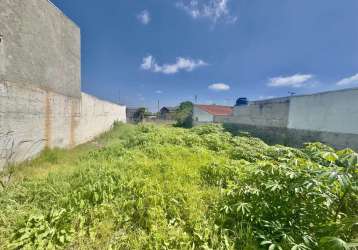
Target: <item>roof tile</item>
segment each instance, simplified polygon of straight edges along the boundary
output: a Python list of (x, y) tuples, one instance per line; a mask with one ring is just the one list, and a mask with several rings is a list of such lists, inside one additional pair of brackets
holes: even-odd
[(232, 115), (233, 109), (233, 108), (229, 106), (213, 105), (197, 105), (195, 106), (211, 114), (221, 116)]

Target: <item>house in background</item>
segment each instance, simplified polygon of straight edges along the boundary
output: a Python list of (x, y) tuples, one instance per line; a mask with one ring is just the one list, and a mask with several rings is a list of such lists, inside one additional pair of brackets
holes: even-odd
[(126, 110), (126, 114), (127, 122), (133, 122), (135, 119), (135, 115), (139, 109), (139, 107), (127, 107)]
[(210, 123), (215, 122), (215, 117), (219, 116), (226, 116), (224, 117), (231, 116), (233, 113), (233, 107), (229, 106), (215, 105), (194, 105), (193, 112), (193, 124)]
[(177, 111), (178, 107), (165, 107), (165, 106), (161, 108), (159, 114), (159, 119), (164, 120), (174, 120), (175, 118), (175, 112)]

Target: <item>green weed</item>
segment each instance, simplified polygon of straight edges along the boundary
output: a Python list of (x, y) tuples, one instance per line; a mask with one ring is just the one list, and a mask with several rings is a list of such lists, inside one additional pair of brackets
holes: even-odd
[(104, 134), (92, 142), (69, 151), (61, 150), (47, 150), (35, 160), (15, 168), (13, 181), (0, 191), (0, 249), (7, 249), (246, 249), (354, 249), (357, 236), (358, 178), (358, 155), (352, 150), (337, 151), (319, 143), (309, 144), (303, 150), (281, 146), (270, 146), (261, 141), (246, 134), (234, 137), (217, 124), (185, 129), (150, 124), (130, 125), (117, 123), (111, 131)]

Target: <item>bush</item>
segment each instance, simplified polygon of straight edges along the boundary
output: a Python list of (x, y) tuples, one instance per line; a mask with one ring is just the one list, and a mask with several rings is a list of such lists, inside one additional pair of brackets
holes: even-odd
[(53, 170), (46, 177), (28, 176), (20, 182), (8, 184), (0, 193), (0, 249), (29, 249), (181, 249), (347, 249), (354, 246), (354, 241), (357, 237), (357, 217), (358, 197), (357, 181), (358, 155), (350, 149), (338, 151), (319, 143), (308, 144), (304, 149), (298, 149), (281, 146), (269, 146), (259, 139), (247, 135), (233, 136), (218, 125), (208, 125), (187, 129), (143, 124), (135, 125), (116, 124), (113, 130), (97, 139), (101, 147), (84, 147), (84, 152), (69, 165), (63, 163), (61, 157), (67, 157), (66, 152), (48, 151), (30, 164), (41, 167), (46, 166)]
[(192, 103), (188, 101), (186, 102), (182, 102), (177, 110), (175, 114), (175, 118), (177, 122), (176, 125), (177, 127), (190, 128), (192, 127), (193, 123), (192, 117), (193, 111), (193, 103)]

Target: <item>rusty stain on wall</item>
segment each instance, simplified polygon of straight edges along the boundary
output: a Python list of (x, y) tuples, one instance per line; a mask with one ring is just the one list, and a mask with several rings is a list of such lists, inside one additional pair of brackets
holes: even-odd
[(70, 131), (69, 135), (70, 135), (69, 141), (69, 145), (70, 147), (74, 147), (76, 144), (76, 129), (78, 126), (79, 121), (78, 120), (79, 115), (80, 115), (78, 110), (79, 106), (79, 105), (78, 101), (74, 100), (71, 100), (71, 104), (70, 123)]
[(81, 99), (65, 96), (27, 84), (7, 82), (5, 84), (0, 80), (0, 171), (9, 163), (17, 163), (37, 156), (41, 151), (47, 147), (52, 148), (67, 148), (74, 147), (79, 144), (87, 142), (102, 133), (109, 130), (112, 126), (114, 121), (125, 121), (125, 107), (103, 101), (84, 93), (81, 94)]
[(49, 148), (51, 147), (51, 109), (51, 93), (48, 91), (46, 91), (45, 100), (45, 138), (46, 143), (45, 144), (46, 147)]
[(0, 34), (0, 76), (4, 75), (5, 73), (5, 54), (4, 39), (1, 33)]

